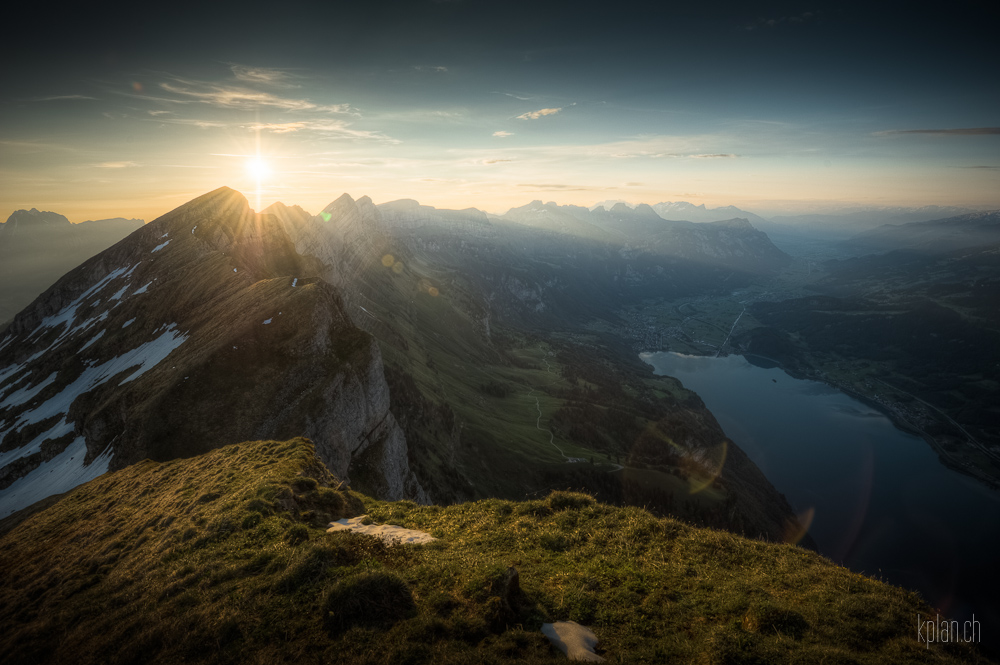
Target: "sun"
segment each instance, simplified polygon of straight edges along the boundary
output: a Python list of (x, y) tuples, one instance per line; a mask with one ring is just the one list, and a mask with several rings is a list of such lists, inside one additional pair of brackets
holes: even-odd
[(271, 173), (271, 169), (265, 160), (259, 157), (255, 157), (247, 161), (246, 166), (247, 172), (259, 181), (267, 176)]

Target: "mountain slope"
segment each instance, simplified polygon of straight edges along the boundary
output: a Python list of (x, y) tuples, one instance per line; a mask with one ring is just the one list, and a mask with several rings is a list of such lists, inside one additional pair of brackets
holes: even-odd
[[(936, 613), (914, 594), (849, 571), (799, 547), (763, 543), (655, 517), (638, 508), (613, 508), (580, 494), (557, 492), (542, 500), (519, 502), (492, 500), (446, 507), (381, 502), (340, 489), (305, 440), (244, 442), (189, 459), (163, 463), (147, 461), (97, 479), (17, 523), (0, 523), (0, 566), (8, 580), (0, 589), (0, 660), (7, 664), (246, 663), (544, 663), (567, 662), (539, 631), (543, 622), (574, 620), (595, 631), (603, 657), (612, 662), (802, 663), (985, 662), (968, 644), (922, 644), (915, 623)], [(364, 512), (376, 523), (392, 523), (429, 532), (439, 540), (426, 545), (388, 545), (371, 536), (325, 531), (327, 521)]]
[(64, 491), (109, 469), (117, 469), (147, 457), (163, 460), (246, 439), (306, 435), (314, 439), (325, 462), (344, 478), (353, 460), (363, 454), (369, 490), (382, 496), (424, 498), (408, 469), (405, 438), (392, 416), (378, 346), (349, 322), (336, 288), (316, 278), (316, 265), (298, 255), (276, 216), (253, 214), (242, 195), (223, 187), (161, 217), (66, 275), (16, 317), (0, 341), (0, 503), (3, 515), (48, 495)]
[[(405, 430), (415, 470), (435, 501), (448, 502), (487, 497), (521, 498), (554, 487), (585, 488), (610, 501), (654, 506), (689, 520), (780, 540), (793, 516), (787, 504), (746, 457), (730, 443), (702, 403), (670, 380), (655, 378), (622, 342), (585, 327), (597, 317), (614, 317), (617, 306), (648, 293), (717, 288), (732, 272), (680, 264), (663, 269), (623, 257), (617, 246), (545, 228), (537, 228), (487, 216), (476, 210), (446, 211), (403, 200), (371, 208), (366, 198), (355, 202), (345, 194), (302, 228), (296, 248), (324, 264), (323, 279), (342, 285), (351, 320), (380, 341), (395, 413)], [(716, 465), (730, 452), (723, 469)]]
[(33, 209), (15, 211), (0, 227), (0, 327), (66, 272), (143, 225), (143, 220), (118, 218), (71, 224), (64, 216), (50, 212), (44, 212)]

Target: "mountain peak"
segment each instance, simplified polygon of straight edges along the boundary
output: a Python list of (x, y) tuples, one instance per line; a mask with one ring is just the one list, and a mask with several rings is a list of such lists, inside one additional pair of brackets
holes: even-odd
[(325, 207), (322, 212), (332, 215), (341, 211), (346, 210), (356, 209), (356, 202), (349, 194), (344, 193)]
[(57, 213), (45, 211), (40, 211), (35, 208), (28, 210), (18, 210), (11, 214), (5, 223), (14, 226), (68, 226), (70, 223), (66, 217)]

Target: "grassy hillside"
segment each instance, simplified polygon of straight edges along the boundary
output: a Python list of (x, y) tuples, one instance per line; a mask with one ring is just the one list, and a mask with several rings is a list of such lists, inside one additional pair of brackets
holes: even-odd
[[(86, 483), (42, 510), (1, 522), (0, 661), (7, 663), (268, 663), (291, 662), (412, 663), (565, 662), (539, 631), (542, 621), (575, 620), (595, 631), (607, 661), (637, 663), (829, 662), (850, 663), (979, 661), (969, 647), (919, 644), (916, 617), (933, 613), (916, 595), (851, 572), (799, 547), (769, 544), (656, 517), (640, 509), (609, 507), (581, 494), (553, 493), (544, 500), (517, 503), (495, 499), (446, 507), (379, 502), (343, 489), (318, 461), (308, 440), (248, 442), (169, 463), (144, 462)], [(325, 534), (328, 520), (364, 513), (374, 520), (428, 531), (440, 540), (423, 546), (388, 546), (375, 538), (349, 533)], [(511, 566), (518, 571), (519, 585), (507, 582)]]

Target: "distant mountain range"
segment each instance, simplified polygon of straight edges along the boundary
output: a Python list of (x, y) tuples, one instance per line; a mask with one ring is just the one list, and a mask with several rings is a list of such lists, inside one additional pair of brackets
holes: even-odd
[(947, 218), (901, 224), (887, 224), (854, 236), (842, 244), (847, 250), (857, 255), (881, 253), (897, 250), (903, 250), (928, 254), (946, 253), (951, 251), (1000, 243), (1000, 211), (989, 211), (964, 214)]
[(72, 224), (64, 215), (32, 209), (15, 211), (0, 227), (0, 325), (7, 321), (67, 271), (120, 240), (144, 224), (143, 220), (116, 218)]
[[(314, 217), (294, 206), (276, 204), (263, 214), (253, 213), (242, 195), (223, 187), (168, 213), (70, 271), (18, 315), (0, 337), (0, 509), (5, 513), (147, 457), (161, 461), (244, 440), (308, 436), (331, 471), (375, 496), (448, 502), (489, 496), (518, 497), (553, 486), (580, 487), (617, 503), (638, 503), (700, 523), (779, 540), (793, 520), (789, 506), (725, 434), (698, 399), (667, 378), (654, 377), (622, 341), (586, 327), (597, 320), (615, 320), (619, 307), (645, 298), (727, 292), (790, 261), (745, 220), (705, 224), (664, 221), (649, 207), (590, 210), (573, 207), (521, 212), (537, 225), (469, 210), (440, 210), (406, 200), (375, 206), (369, 198), (339, 197)], [(691, 494), (704, 483), (712, 491)]]

